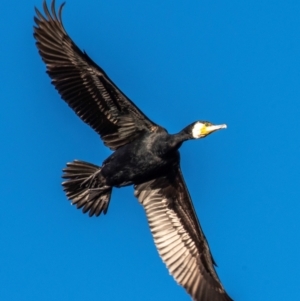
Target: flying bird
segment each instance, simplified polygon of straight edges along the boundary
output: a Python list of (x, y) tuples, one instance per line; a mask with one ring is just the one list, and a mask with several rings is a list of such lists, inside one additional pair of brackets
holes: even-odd
[(180, 168), (180, 157), (179, 148), (186, 140), (201, 139), (216, 131), (226, 128), (226, 124), (216, 125), (206, 121), (195, 121), (176, 134), (169, 134), (167, 130), (150, 120), (110, 79), (104, 71), (84, 52), (80, 50), (68, 35), (62, 23), (62, 11), (64, 4), (60, 6), (57, 13), (55, 9), (55, 0), (52, 0), (50, 11), (45, 0), (43, 4), (44, 15), (36, 8), (34, 35), (37, 47), (53, 84), (63, 99), (81, 119), (96, 131), (104, 142), (113, 152), (100, 166), (78, 160), (68, 163), (62, 174), (65, 180), (62, 184), (67, 197), (75, 205), (90, 216), (98, 216), (102, 213), (107, 213), (113, 188), (134, 185), (135, 194), (145, 211), (156, 247), (167, 268), (178, 284), (184, 287), (188, 294), (196, 301), (233, 301), (224, 290), (215, 270), (215, 264), (206, 239), (201, 228)]

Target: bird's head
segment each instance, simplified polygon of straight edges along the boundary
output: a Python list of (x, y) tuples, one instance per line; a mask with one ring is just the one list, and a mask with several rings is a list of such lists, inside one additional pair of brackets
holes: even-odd
[(198, 121), (191, 124), (191, 125), (186, 128), (191, 136), (192, 139), (196, 139), (203, 138), (216, 131), (222, 129), (226, 129), (227, 127), (227, 125), (226, 124), (216, 125), (206, 121)]

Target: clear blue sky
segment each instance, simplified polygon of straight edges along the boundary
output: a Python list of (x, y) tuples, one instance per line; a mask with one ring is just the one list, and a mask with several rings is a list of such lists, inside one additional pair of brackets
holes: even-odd
[[(196, 120), (208, 120), (215, 123), (227, 123), (229, 128), (205, 139), (186, 143), (182, 148), (182, 169), (198, 215), (218, 266), (217, 271), (229, 295), (235, 300), (251, 301), (280, 300), (299, 300), (300, 160), (300, 1), (240, 1), (140, 1), (134, 0), (124, 1), (68, 0), (64, 12), (64, 25), (69, 34), (81, 49), (85, 50), (108, 74), (119, 87), (153, 120), (174, 133)], [(61, 189), (61, 170), (69, 160), (78, 159), (100, 164), (110, 153), (91, 129), (81, 121), (61, 99), (45, 73), (45, 67), (37, 52), (32, 34), (34, 7), (42, 8), (42, 1), (3, 2), (0, 23), (1, 54), (0, 125), (1, 140), (0, 283), (0, 299), (13, 301), (114, 300), (137, 301), (141, 300), (188, 301), (190, 297), (174, 281), (161, 261), (154, 246), (142, 207), (135, 198), (131, 187), (114, 191), (108, 215), (90, 219), (70, 205)]]

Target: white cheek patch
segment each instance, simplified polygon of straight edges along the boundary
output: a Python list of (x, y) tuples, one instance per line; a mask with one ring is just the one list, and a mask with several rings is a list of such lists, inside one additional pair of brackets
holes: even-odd
[(201, 137), (202, 136), (201, 133), (203, 131), (201, 131), (203, 127), (204, 127), (206, 126), (202, 123), (199, 122), (195, 123), (195, 124), (192, 130), (192, 134), (193, 138), (197, 139)]

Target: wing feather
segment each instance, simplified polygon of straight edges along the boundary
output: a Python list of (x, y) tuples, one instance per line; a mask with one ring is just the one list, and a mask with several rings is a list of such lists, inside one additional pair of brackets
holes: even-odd
[(57, 13), (55, 9), (55, 0), (53, 0), (49, 11), (45, 0), (43, 4), (44, 15), (35, 7), (36, 16), (34, 18), (36, 25), (34, 28), (34, 36), (36, 40), (36, 44), (40, 54), (47, 67), (47, 72), (52, 79), (52, 83), (58, 91), (61, 96), (80, 118), (94, 129), (100, 136), (108, 147), (115, 149), (135, 139), (141, 134), (146, 131), (157, 131), (162, 129), (146, 117), (116, 86), (109, 78), (106, 74), (86, 53), (81, 51), (68, 35), (64, 28), (62, 21), (62, 11), (64, 4), (60, 6)]
[(159, 254), (177, 283), (184, 287), (195, 301), (232, 301), (225, 291), (218, 277), (214, 268), (214, 262), (210, 252), (208, 244), (200, 226), (194, 210), (190, 196), (181, 173), (180, 168), (170, 171), (169, 175), (135, 186), (135, 193), (145, 210), (151, 231)]

